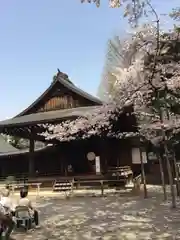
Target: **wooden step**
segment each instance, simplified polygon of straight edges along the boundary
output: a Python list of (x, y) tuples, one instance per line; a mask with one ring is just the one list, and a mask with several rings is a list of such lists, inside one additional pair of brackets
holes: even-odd
[(71, 181), (64, 181), (56, 180), (54, 183), (53, 187), (53, 191), (64, 192), (70, 191), (69, 192), (73, 190), (73, 181), (69, 182)]

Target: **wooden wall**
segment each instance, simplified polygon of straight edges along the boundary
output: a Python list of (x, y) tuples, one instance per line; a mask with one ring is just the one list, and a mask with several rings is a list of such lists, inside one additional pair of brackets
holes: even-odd
[[(139, 172), (140, 166), (133, 166), (132, 161), (132, 152), (131, 145), (130, 141), (126, 140), (116, 140), (102, 141), (99, 139), (90, 139), (90, 140), (71, 143), (60, 146), (50, 151), (50, 149), (46, 151), (42, 152), (36, 152), (34, 161), (35, 161), (34, 171), (38, 170), (39, 175), (49, 175), (47, 176), (57, 175), (61, 176), (65, 175), (65, 168), (70, 164), (72, 165), (74, 172), (73, 174), (77, 175), (95, 173), (95, 169), (93, 169), (92, 164), (96, 164), (91, 162), (87, 160), (87, 152), (95, 152), (96, 156), (100, 156), (101, 168), (102, 173), (105, 173), (109, 167), (124, 166), (131, 166), (134, 170)], [(0, 159), (1, 173), (5, 170), (6, 176), (11, 175), (15, 175), (21, 173), (27, 173), (29, 165), (28, 162), (29, 161), (28, 154), (23, 156), (19, 156), (11, 158), (4, 159)]]
[(53, 97), (48, 100), (36, 111), (40, 112), (44, 112), (53, 110), (57, 110), (64, 109), (73, 108), (81, 106), (80, 101), (73, 99), (73, 97), (71, 96), (65, 95), (67, 96), (59, 96)]
[(73, 108), (85, 106), (91, 106), (91, 103), (89, 103), (83, 99), (73, 98), (73, 96), (65, 95), (64, 96), (60, 96), (52, 97), (49, 99), (39, 107), (36, 111), (37, 112), (44, 112), (48, 111), (57, 110)]
[(131, 166), (132, 164), (131, 144), (128, 140), (122, 140), (110, 139), (106, 142), (105, 142), (101, 148), (101, 160), (106, 163), (108, 167), (123, 166)]

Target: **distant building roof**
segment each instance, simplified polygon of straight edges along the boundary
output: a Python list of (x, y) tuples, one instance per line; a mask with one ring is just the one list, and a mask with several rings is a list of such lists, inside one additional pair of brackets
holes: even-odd
[[(20, 150), (15, 148), (15, 149), (14, 151), (4, 152), (0, 152), (0, 157), (13, 156), (22, 155), (29, 154), (29, 149), (22, 149)], [(35, 149), (35, 153), (42, 152), (48, 149), (52, 148), (52, 146), (46, 146), (44, 147)]]
[(0, 135), (0, 154), (3, 153), (11, 152), (20, 151), (18, 149), (14, 147), (9, 143), (6, 141), (2, 135)]
[[(2, 135), (0, 135), (0, 157), (11, 156), (18, 155), (27, 154), (29, 153), (29, 149), (25, 148), (27, 149), (21, 149), (21, 150), (14, 147), (9, 143), (6, 141)], [(43, 146), (45, 147), (37, 148), (36, 147), (35, 152), (40, 152), (50, 148), (52, 148), (52, 146)]]
[(39, 102), (43, 100), (49, 93), (56, 84), (60, 84), (59, 83), (72, 92), (82, 97), (91, 102), (95, 105), (101, 105), (102, 103), (102, 101), (96, 97), (95, 97), (80, 89), (72, 83), (69, 79), (67, 74), (60, 72), (59, 68), (56, 77), (55, 75), (51, 84), (42, 95), (31, 104), (31, 105), (16, 116), (17, 117), (29, 114), (32, 114), (31, 109), (35, 108)]

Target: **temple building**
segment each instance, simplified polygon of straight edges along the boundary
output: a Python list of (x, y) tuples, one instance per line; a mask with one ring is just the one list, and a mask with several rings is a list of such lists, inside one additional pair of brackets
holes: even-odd
[[(28, 107), (16, 116), (10, 119), (0, 122), (0, 133), (12, 136), (15, 136), (29, 140), (29, 149), (21, 150), (13, 147), (2, 138), (0, 138), (0, 175), (4, 177), (10, 175), (16, 176), (25, 174), (30, 177), (39, 176), (56, 176), (79, 175), (96, 174), (95, 163), (96, 158), (100, 160), (99, 169), (99, 173), (103, 175), (111, 167), (123, 166), (130, 165), (135, 172), (140, 166), (139, 159), (141, 155), (139, 149), (139, 142), (136, 136), (137, 130), (136, 118), (133, 114), (133, 106), (128, 105), (120, 109), (105, 109), (104, 103), (99, 99), (83, 91), (74, 85), (69, 79), (67, 75), (58, 70), (58, 72), (48, 89), (36, 100)], [(45, 146), (41, 148), (35, 148), (35, 141), (45, 142)], [(129, 138), (123, 137), (129, 133)]]

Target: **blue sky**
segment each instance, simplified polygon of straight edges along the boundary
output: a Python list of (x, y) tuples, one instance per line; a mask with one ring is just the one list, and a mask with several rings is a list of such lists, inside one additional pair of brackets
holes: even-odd
[[(1, 89), (0, 94), (0, 119), (12, 117), (32, 103), (50, 84), (53, 76), (58, 68), (69, 75), (70, 79), (78, 86), (92, 94), (96, 94), (98, 85), (100, 81), (105, 57), (106, 48), (106, 44), (109, 38), (116, 34), (124, 35), (127, 28), (127, 23), (122, 17), (122, 9), (112, 9), (108, 8), (108, 0), (100, 0), (103, 2), (101, 8), (97, 9), (94, 4), (80, 4), (80, 0), (18, 0), (14, 1), (10, 0), (0, 0), (0, 85)], [(168, 12), (173, 6), (177, 6), (178, 0), (158, 0), (158, 2), (153, 0), (158, 13)]]

